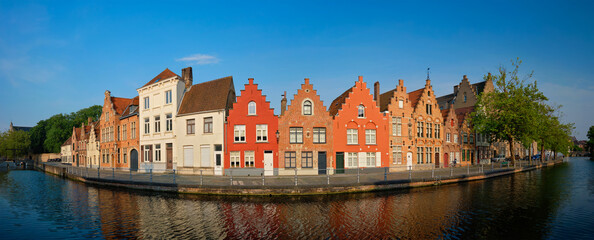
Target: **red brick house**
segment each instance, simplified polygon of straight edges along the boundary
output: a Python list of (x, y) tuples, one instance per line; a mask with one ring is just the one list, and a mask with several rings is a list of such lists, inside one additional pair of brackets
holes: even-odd
[(113, 168), (116, 167), (122, 167), (123, 162), (121, 148), (117, 143), (121, 138), (120, 118), (125, 109), (129, 106), (132, 100), (127, 98), (112, 97), (110, 91), (105, 91), (104, 103), (100, 123), (100, 141), (101, 161), (100, 166)]
[(294, 170), (297, 169), (299, 174), (306, 174), (310, 175), (325, 174), (333, 159), (332, 147), (333, 137), (332, 127), (333, 121), (316, 91), (307, 77), (304, 83), (293, 97), (290, 105), (286, 108), (286, 91), (281, 103), (281, 116), (279, 116), (279, 130), (280, 134), (279, 141), (279, 174), (295, 174)]
[[(344, 173), (345, 169), (389, 167), (389, 137), (388, 116), (380, 112), (378, 103), (371, 94), (361, 76), (359, 76), (358, 80), (352, 88), (350, 88), (334, 100), (330, 106), (329, 111), (330, 115), (333, 116), (333, 149), (335, 160), (331, 165), (336, 169), (336, 173)], [(379, 101), (379, 93), (375, 96)]]
[(440, 167), (450, 167), (452, 162), (453, 163), (455, 159), (458, 165), (460, 162), (460, 154), (459, 133), (459, 129), (458, 118), (452, 105), (450, 107), (441, 111), (444, 120), (443, 131), (443, 145), (442, 143), (443, 151), (443, 160)]
[(266, 98), (262, 93), (257, 84), (254, 84), (254, 79), (250, 77), (249, 82), (241, 92), (229, 113), (226, 125), (226, 139), (225, 160), (224, 167), (226, 175), (274, 175), (278, 166), (278, 144), (276, 134), (278, 130), (278, 119)]

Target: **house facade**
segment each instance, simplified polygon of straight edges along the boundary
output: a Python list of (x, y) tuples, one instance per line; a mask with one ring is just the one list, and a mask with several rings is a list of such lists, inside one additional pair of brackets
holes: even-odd
[(139, 161), (139, 155), (140, 151), (139, 144), (139, 117), (138, 119), (139, 111), (139, 97), (135, 96), (124, 110), (121, 115), (117, 129), (119, 138), (117, 140), (117, 144), (120, 149), (118, 158), (122, 160), (116, 163), (116, 168), (126, 169), (134, 171), (138, 171)]
[(277, 174), (278, 168), (278, 140), (276, 136), (278, 129), (278, 118), (274, 113), (274, 109), (270, 108), (270, 103), (266, 101), (266, 97), (254, 82), (254, 78), (249, 78), (249, 82), (244, 87), (229, 113), (226, 126), (226, 145), (224, 169), (226, 175), (259, 175), (263, 174), (269, 176)]
[(183, 78), (174, 73), (170, 70), (166, 69), (137, 90), (139, 97), (140, 111), (139, 109), (140, 133), (140, 150), (141, 160), (139, 164), (139, 170), (160, 172), (171, 171), (176, 168), (177, 156), (180, 156), (175, 151), (174, 145), (175, 139), (174, 129), (177, 127), (175, 119), (181, 100), (186, 89), (192, 85), (192, 80), (188, 75), (192, 68), (187, 68), (182, 70)]
[(179, 156), (177, 163), (177, 169), (179, 173), (184, 174), (223, 175), (223, 161), (225, 158), (225, 124), (227, 116), (236, 99), (233, 78), (230, 76), (198, 84), (192, 85), (184, 95), (178, 112), (176, 118), (176, 127), (174, 130), (176, 138), (175, 149)]
[[(86, 166), (91, 168), (95, 168), (99, 167), (101, 155), (100, 154), (100, 121), (95, 121), (90, 124), (90, 128), (88, 133), (87, 154), (87, 162)], [(90, 117), (88, 120), (90, 123), (92, 120)]]
[(330, 115), (333, 116), (333, 149), (335, 160), (332, 164), (337, 173), (351, 172), (348, 169), (389, 167), (389, 137), (388, 116), (380, 112), (379, 106), (360, 75), (354, 86), (343, 93), (332, 102), (329, 108)]
[(104, 101), (100, 123), (100, 140), (101, 138), (100, 151), (101, 158), (100, 167), (103, 168), (116, 168), (121, 167), (122, 161), (121, 154), (122, 148), (117, 144), (121, 137), (120, 118), (123, 112), (130, 103), (131, 99), (126, 98), (112, 97), (110, 91), (106, 90), (104, 93)]
[(332, 129), (333, 121), (331, 117), (316, 91), (310, 83), (307, 77), (304, 83), (294, 96), (289, 107), (286, 106), (286, 91), (281, 102), (281, 114), (278, 121), (279, 129), (279, 175), (294, 175), (297, 169), (297, 174), (304, 175), (328, 174), (327, 169), (333, 166), (333, 154), (332, 149), (333, 137), (333, 133)]
[(448, 167), (453, 166), (454, 160), (459, 164), (461, 159), (460, 156), (459, 131), (458, 129), (459, 125), (457, 116), (452, 105), (447, 109), (441, 110), (442, 116), (444, 120), (443, 129), (443, 160), (440, 167)]
[(390, 127), (389, 130), (389, 148), (390, 146), (389, 157), (390, 160), (389, 165), (393, 171), (412, 168), (413, 163), (413, 150), (414, 144), (413, 140), (417, 138), (413, 133), (413, 126), (414, 120), (412, 117), (414, 109), (411, 105), (407, 90), (403, 83), (403, 80), (399, 80), (397, 87), (380, 95), (380, 110), (389, 114)]
[(72, 139), (72, 134), (61, 146), (61, 150), (60, 155), (61, 153), (61, 159), (62, 163), (72, 163), (72, 150), (73, 146)]

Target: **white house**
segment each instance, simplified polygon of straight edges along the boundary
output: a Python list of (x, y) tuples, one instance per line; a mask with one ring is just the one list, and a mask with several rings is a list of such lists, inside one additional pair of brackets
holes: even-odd
[(96, 168), (99, 166), (100, 156), (100, 125), (99, 120), (95, 122), (90, 124), (91, 128), (89, 132), (89, 139), (87, 145), (87, 167)]
[(225, 132), (225, 123), (228, 110), (232, 107), (236, 97), (233, 82), (233, 77), (227, 77), (198, 84), (191, 86), (184, 95), (176, 119), (176, 127), (174, 130), (176, 137), (176, 144), (175, 151), (178, 153), (177, 166), (178, 171), (183, 174), (191, 174), (222, 175), (223, 171)]
[(61, 155), (62, 163), (71, 163), (73, 162), (72, 151), (72, 137), (71, 137), (65, 141), (61, 146)]
[(142, 87), (137, 89), (139, 95), (140, 111), (139, 109), (141, 161), (139, 165), (139, 170), (161, 172), (176, 169), (177, 160), (174, 146), (175, 138), (174, 129), (177, 128), (175, 119), (185, 90), (192, 85), (192, 73), (191, 66), (182, 70), (182, 77), (174, 73), (170, 70), (166, 69)]

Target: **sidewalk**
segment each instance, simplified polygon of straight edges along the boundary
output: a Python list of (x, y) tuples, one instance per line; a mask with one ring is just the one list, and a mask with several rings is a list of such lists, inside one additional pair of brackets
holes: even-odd
[(437, 185), (446, 183), (477, 180), (522, 171), (531, 170), (553, 164), (553, 162), (529, 166), (527, 161), (517, 162), (516, 168), (499, 164), (479, 165), (464, 167), (442, 168), (427, 170), (419, 170), (391, 172), (385, 167), (383, 172), (378, 169), (368, 170), (362, 169), (356, 174), (340, 174), (307, 176), (303, 175), (287, 176), (242, 176), (180, 175), (173, 172), (167, 173), (143, 173), (128, 171), (120, 171), (113, 169), (94, 169), (69, 166), (58, 163), (44, 163), (43, 169), (50, 167), (59, 169), (51, 172), (63, 171), (65, 176), (76, 180), (97, 184), (164, 191), (170, 191), (192, 193), (219, 194), (311, 194), (349, 192), (382, 190), (396, 188), (415, 187), (419, 185)]

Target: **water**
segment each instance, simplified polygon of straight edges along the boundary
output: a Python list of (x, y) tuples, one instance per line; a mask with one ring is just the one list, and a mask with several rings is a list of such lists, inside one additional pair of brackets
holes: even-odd
[(0, 239), (13, 239), (150, 238), (217, 239), (223, 238), (318, 239), (322, 238), (345, 239), (379, 238), (454, 239), (594, 239), (594, 162), (583, 158), (573, 158), (565, 165), (482, 181), (452, 185), (381, 193), (314, 197), (265, 198), (218, 197), (138, 192), (91, 186), (32, 171), (0, 171)]

